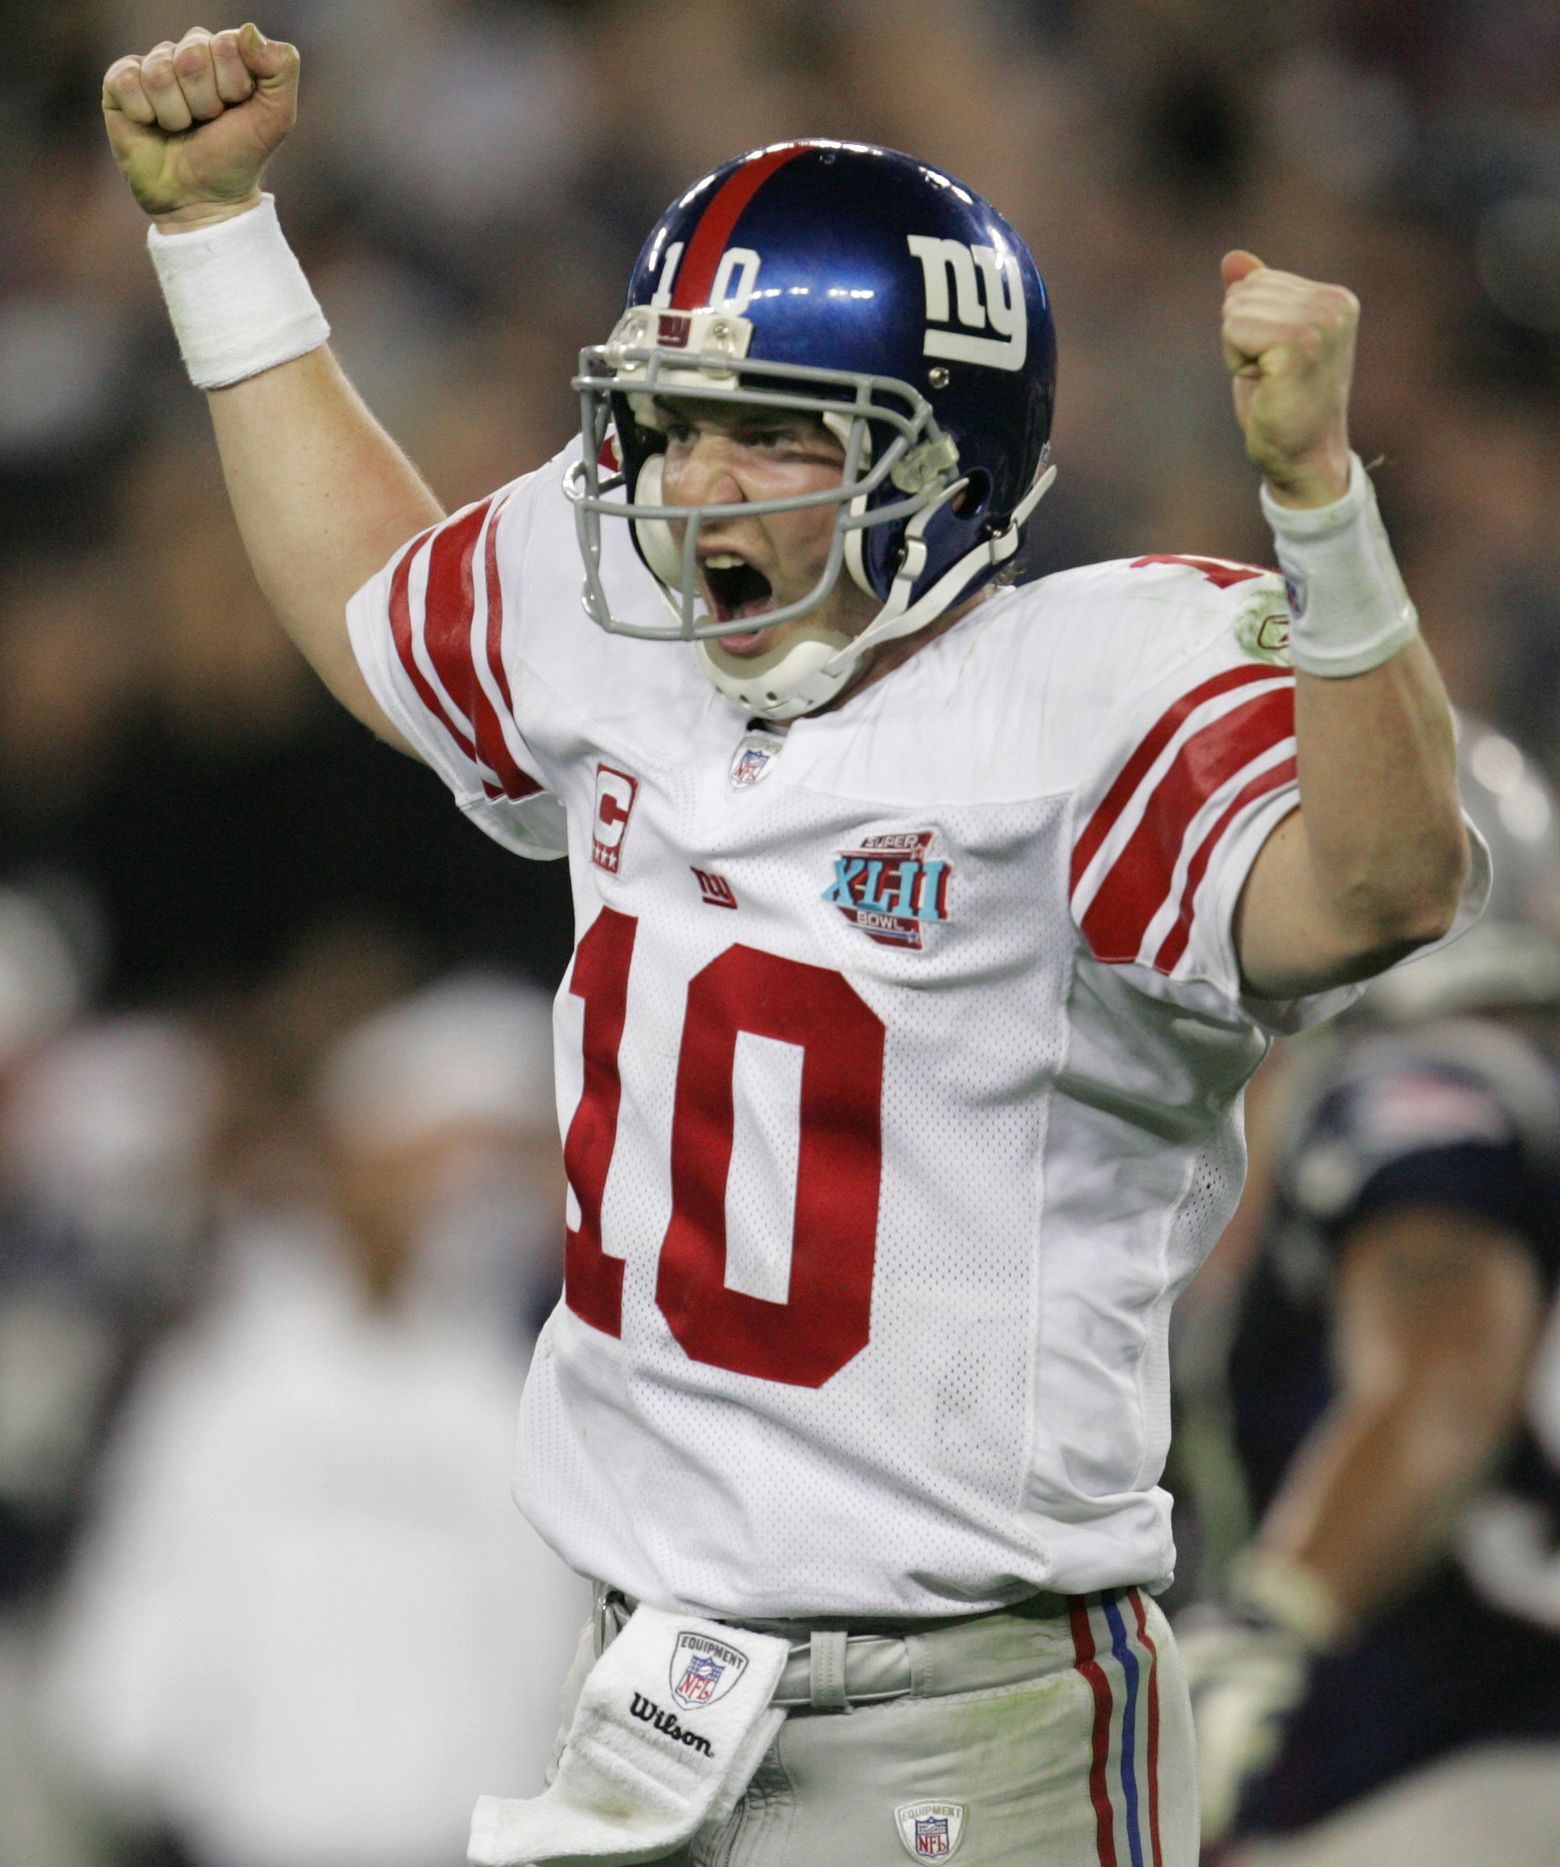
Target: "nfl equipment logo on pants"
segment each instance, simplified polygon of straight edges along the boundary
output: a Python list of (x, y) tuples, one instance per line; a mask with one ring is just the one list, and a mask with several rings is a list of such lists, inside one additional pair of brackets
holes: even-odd
[(945, 1859), (953, 1854), (961, 1840), (965, 1817), (964, 1804), (943, 1801), (926, 1801), (902, 1806), (895, 1811), (900, 1837), (908, 1853), (917, 1860)]

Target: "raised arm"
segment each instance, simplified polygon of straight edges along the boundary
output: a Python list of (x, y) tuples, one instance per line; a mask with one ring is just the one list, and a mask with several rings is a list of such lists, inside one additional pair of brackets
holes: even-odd
[[(206, 392), (230, 498), (256, 579), (289, 634), (334, 695), (377, 734), (409, 751), (368, 691), (347, 638), (346, 600), (403, 542), (443, 516), (440, 506), (404, 455), (364, 406), (329, 351), (319, 313), (285, 327), (256, 313), (250, 294), (224, 295), (223, 267), (232, 275), (233, 241), (254, 242), (268, 217), (260, 187), (263, 170), (296, 121), (298, 52), (248, 26), (214, 34), (198, 28), (145, 54), (118, 59), (104, 77), (103, 109), (114, 158), (161, 240), (197, 237), (216, 262), (186, 301), (180, 334), (197, 381), (245, 367), (244, 346), (256, 370)], [(274, 251), (259, 243), (244, 264), (274, 265)], [(209, 332), (215, 360), (191, 342)], [(212, 232), (243, 216), (262, 216), (219, 233)], [(292, 289), (313, 305), (299, 279)]]
[(1285, 1718), (1304, 1693), (1317, 1655), (1352, 1642), (1444, 1556), (1468, 1499), (1487, 1480), (1515, 1434), (1544, 1316), (1544, 1298), (1530, 1248), (1522, 1238), (1482, 1216), (1454, 1207), (1418, 1203), (1366, 1218), (1343, 1240), (1334, 1325), (1336, 1395), (1297, 1452), (1250, 1549), (1236, 1560), (1230, 1613), (1195, 1611), (1177, 1625), (1197, 1719), (1204, 1840), (1211, 1845), (1227, 1836), (1246, 1788), (1278, 1755)]
[(1468, 848), (1457, 798), (1452, 724), (1445, 692), (1397, 573), (1365, 474), (1349, 447), (1347, 416), (1359, 306), (1349, 291), (1264, 267), (1250, 252), (1226, 254), (1223, 344), (1249, 456), (1263, 473), (1265, 505), (1290, 587), (1301, 808), (1277, 828), (1255, 861), (1241, 901), (1235, 934), (1246, 984), (1259, 997), (1287, 998), (1373, 974), (1450, 927), (1467, 874)]
[(1546, 1306), (1530, 1245), (1504, 1227), (1460, 1209), (1422, 1204), (1362, 1221), (1345, 1243), (1339, 1283), (1335, 1346), (1339, 1395), (1311, 1434), (1262, 1525), (1257, 1546), (1314, 1576), (1337, 1610), (1340, 1634), (1351, 1634), (1412, 1585), (1443, 1550), (1464, 1504), (1504, 1451), (1517, 1427)]

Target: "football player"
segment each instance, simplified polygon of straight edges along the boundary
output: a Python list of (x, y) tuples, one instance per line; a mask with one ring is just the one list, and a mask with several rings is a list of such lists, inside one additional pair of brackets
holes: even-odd
[(1356, 982), (1450, 931), (1484, 885), (1458, 811), (1447, 706), (1346, 429), (1357, 305), (1349, 293), (1227, 254), (1222, 338), (1239, 422), (1290, 581), (1227, 561), (1153, 554), (1008, 588), (1001, 578), (1046, 487), (1055, 368), (1050, 298), (1030, 252), (1001, 215), (961, 182), (909, 157), (849, 143), (785, 143), (749, 153), (692, 185), (649, 234), (617, 326), (580, 359), (581, 434), (549, 465), (448, 518), (348, 386), (260, 175), (294, 119), (298, 54), (249, 28), (189, 34), (110, 68), (103, 102), (193, 380), (208, 393), (235, 512), (262, 588), (335, 695), (385, 739), (429, 763), (476, 823), (519, 854), (570, 858), (579, 940), (557, 1007), (560, 1112), (571, 1193), (565, 1295), (541, 1340), (523, 1412), (517, 1495), (542, 1534), (603, 1591), (552, 1789), (538, 1803), (479, 1808), (472, 1857), (492, 1863), (585, 1857), (779, 1863), (967, 1856), (985, 1862), (1189, 1864), (1197, 1839), (1188, 1695), (1156, 1594), (1174, 1563), (1165, 1491), (1168, 1309), (1230, 1213), (1242, 1175), (1239, 1092), (1270, 1041), (1346, 1001)]
[(1237, 1453), (1260, 1529), (1233, 1565), (1226, 1612), (1193, 1611), (1179, 1626), (1196, 1709), (1207, 1837), (1243, 1867), (1368, 1867), (1390, 1861), (1449, 1867), (1482, 1857), (1509, 1867), (1547, 1867), (1560, 1833), (1560, 1330), (1554, 1303), (1560, 1260), (1560, 802), (1509, 739), (1472, 723), (1462, 733), (1463, 796), (1495, 855), (1495, 897), (1469, 940), (1381, 980), (1365, 997), (1363, 1030), (1316, 1062), (1293, 1059), (1274, 1201), (1233, 1321), (1226, 1388)]

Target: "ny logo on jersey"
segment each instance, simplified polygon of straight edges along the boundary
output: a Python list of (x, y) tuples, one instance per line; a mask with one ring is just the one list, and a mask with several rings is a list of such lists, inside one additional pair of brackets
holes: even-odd
[(748, 1657), (726, 1643), (686, 1630), (679, 1633), (670, 1664), (669, 1680), (674, 1698), (679, 1705), (688, 1708), (714, 1703), (731, 1690), (746, 1669)]
[(637, 794), (637, 780), (629, 774), (598, 763), (592, 841), (592, 863), (609, 873), (616, 874), (621, 865), (622, 846)]
[(836, 852), (833, 881), (820, 898), (839, 909), (846, 919), (876, 942), (922, 951), (926, 925), (948, 920), (948, 889), (952, 866), (945, 860), (928, 858), (933, 831), (894, 832), (865, 838), (858, 848)]
[(736, 909), (738, 904), (733, 888), (729, 882), (717, 874), (692, 867), (691, 871), (699, 886), (702, 901), (708, 905)]
[[(1023, 367), (1027, 352), (1027, 311), (1019, 263), (1014, 253), (986, 245), (968, 245), (953, 239), (913, 234), (906, 237), (910, 253), (922, 262), (927, 326), (955, 323), (963, 329), (926, 329), (922, 354), (1014, 371)], [(996, 336), (969, 335), (990, 328)]]

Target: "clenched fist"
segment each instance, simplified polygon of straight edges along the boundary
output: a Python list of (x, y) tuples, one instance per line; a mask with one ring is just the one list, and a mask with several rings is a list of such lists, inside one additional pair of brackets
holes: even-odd
[(267, 40), (253, 24), (214, 33), (194, 27), (176, 44), (165, 41), (145, 55), (121, 58), (105, 74), (102, 97), (107, 130), (115, 159), (141, 207), (168, 229), (201, 225), (239, 213), (258, 202), (263, 170), (292, 127), (296, 115), (299, 57), (293, 46)]
[(1341, 286), (1322, 284), (1267, 267), (1252, 253), (1239, 250), (1224, 255), (1221, 271), (1225, 290), (1222, 336), (1224, 358), (1233, 375), (1235, 413), (1245, 436), (1248, 456), (1260, 470), (1280, 504), (1316, 506), (1341, 498), (1349, 485), (1348, 405), (1359, 305), (1353, 294)]

